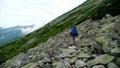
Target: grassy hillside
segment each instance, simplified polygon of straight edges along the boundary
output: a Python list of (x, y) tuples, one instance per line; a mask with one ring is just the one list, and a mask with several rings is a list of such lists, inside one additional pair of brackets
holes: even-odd
[(1, 46), (0, 49), (0, 64), (4, 62), (9, 59), (10, 59), (21, 52), (25, 52), (29, 49), (38, 45), (41, 43), (45, 42), (47, 40), (51, 37), (57, 34), (58, 33), (59, 33), (65, 29), (71, 27), (72, 25), (79, 24), (83, 21), (84, 21), (90, 18), (94, 19), (98, 19), (103, 17), (107, 13), (111, 14), (112, 15), (116, 15), (120, 14), (120, 10), (119, 6), (120, 1), (118, 0), (87, 0), (87, 1), (79, 6), (64, 14), (58, 17), (47, 24), (43, 27), (31, 33), (24, 37), (18, 39), (10, 43), (5, 46)]

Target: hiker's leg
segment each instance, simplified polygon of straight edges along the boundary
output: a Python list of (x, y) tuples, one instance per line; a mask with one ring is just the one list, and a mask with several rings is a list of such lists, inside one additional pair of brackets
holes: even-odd
[(75, 36), (72, 36), (72, 44), (75, 44)]
[(76, 44), (75, 37), (74, 35), (74, 39), (73, 43), (74, 41), (74, 46)]

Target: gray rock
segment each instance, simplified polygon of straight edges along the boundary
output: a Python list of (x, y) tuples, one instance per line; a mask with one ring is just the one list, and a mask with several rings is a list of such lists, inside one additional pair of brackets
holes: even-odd
[(37, 67), (37, 63), (30, 63), (26, 65), (21, 68), (36, 68)]
[(83, 50), (85, 53), (89, 52), (90, 49), (88, 47), (84, 47), (86, 48), (83, 48)]
[[(107, 53), (110, 52), (111, 49), (110, 44), (111, 41), (110, 40), (108, 37), (101, 36), (99, 37), (98, 37), (94, 40), (97, 42), (102, 45), (102, 50)], [(102, 29), (105, 30), (107, 29)]]
[(75, 67), (78, 68), (82, 68), (86, 66), (86, 63), (84, 61), (80, 60), (79, 60), (75, 62)]
[(106, 14), (106, 18), (108, 18), (113, 17), (109, 14)]
[(71, 66), (68, 62), (64, 61), (59, 61), (61, 62), (53, 63), (53, 68), (71, 68)]
[(108, 66), (108, 68), (120, 68), (114, 63), (109, 63)]
[(120, 48), (115, 48), (111, 50), (111, 54), (118, 56), (117, 55), (119, 56), (120, 54)]
[(91, 56), (96, 58), (98, 56), (95, 54), (91, 54), (93, 55)]
[(30, 59), (29, 59), (27, 54), (24, 54), (22, 53), (18, 55), (13, 58), (12, 60), (8, 61), (8, 63), (11, 62), (11, 65), (19, 67), (20, 66), (22, 66), (30, 62)]
[(105, 66), (103, 65), (97, 65), (95, 66), (91, 67), (93, 68), (105, 68)]
[(89, 60), (85, 58), (84, 57), (83, 61), (86, 62)]
[(72, 54), (77, 51), (75, 50), (65, 49), (66, 52), (70, 54)]
[(85, 53), (79, 53), (79, 55), (77, 57), (81, 59), (82, 58), (90, 58), (91, 56)]
[(29, 56), (30, 61), (33, 57), (34, 56)]
[(118, 45), (119, 43), (118, 47), (120, 47), (120, 37), (118, 37)]
[(38, 61), (37, 64), (41, 67), (43, 67), (44, 63), (43, 61)]
[(40, 55), (40, 59), (45, 59), (43, 58), (48, 57), (50, 56), (46, 53), (41, 53)]
[(52, 64), (47, 64), (49, 63), (45, 64), (44, 63), (43, 68), (53, 68)]
[(33, 58), (29, 60), (32, 62), (38, 62), (36, 61), (41, 60), (41, 56), (39, 55), (35, 55), (32, 57)]
[(87, 66), (89, 67), (93, 66), (97, 64), (105, 64), (109, 63), (113, 60), (114, 60), (115, 57), (108, 54), (103, 54), (105, 55), (101, 55), (92, 60), (87, 62)]
[(62, 55), (61, 53), (60, 56), (62, 58), (70, 58), (74, 56), (70, 55), (70, 53), (66, 51), (63, 51)]
[(70, 60), (70, 58), (64, 58), (64, 61), (69, 62)]
[(77, 61), (78, 60), (77, 57), (72, 57), (74, 58), (70, 59), (69, 63), (72, 64), (74, 64), (76, 60)]
[(65, 64), (66, 68), (70, 68), (71, 66), (69, 62), (64, 61), (64, 66)]
[(76, 48), (76, 46), (71, 46), (67, 48), (70, 50), (75, 50)]
[(44, 63), (50, 63), (53, 62), (49, 59), (51, 58), (45, 57), (43, 60)]
[(48, 39), (48, 41), (46, 41), (46, 43), (47, 45), (52, 46), (55, 42), (56, 41), (52, 39)]
[(117, 57), (115, 63), (119, 65), (120, 65), (120, 57)]

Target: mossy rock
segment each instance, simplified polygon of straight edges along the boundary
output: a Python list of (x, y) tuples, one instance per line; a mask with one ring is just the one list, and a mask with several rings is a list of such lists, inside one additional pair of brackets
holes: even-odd
[(58, 61), (60, 62), (53, 63), (53, 68), (70, 68), (71, 66), (68, 62), (64, 61)]
[(37, 63), (30, 63), (26, 65), (21, 68), (36, 68), (37, 67)]
[(119, 68), (118, 65), (117, 65), (114, 63), (109, 63), (108, 66), (108, 68)]
[(111, 48), (110, 43), (110, 39), (106, 37), (102, 36), (98, 37), (94, 40), (97, 42), (97, 43), (101, 45), (104, 52), (110, 52)]
[(107, 64), (111, 62), (115, 59), (115, 57), (108, 54), (103, 54), (105, 55), (101, 55), (92, 60), (87, 62), (87, 66), (89, 67), (99, 64)]
[(93, 68), (105, 68), (105, 66), (103, 65), (97, 65), (95, 66), (91, 67)]
[(100, 33), (109, 32), (113, 30), (114, 30), (115, 26), (115, 23), (110, 23), (112, 24), (107, 25), (109, 24), (105, 25), (104, 26), (103, 28), (99, 30)]
[(120, 56), (120, 48), (116, 48), (118, 47), (115, 48), (111, 50), (111, 54), (115, 55), (116, 56)]
[(120, 66), (120, 57), (116, 57), (116, 59), (115, 63)]

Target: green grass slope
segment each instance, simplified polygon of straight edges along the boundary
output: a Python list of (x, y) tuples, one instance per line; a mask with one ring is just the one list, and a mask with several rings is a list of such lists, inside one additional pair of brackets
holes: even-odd
[(118, 0), (87, 0), (86, 2), (82, 4), (68, 12), (58, 17), (47, 24), (43, 27), (31, 33), (24, 37), (18, 39), (10, 43), (5, 46), (1, 46), (0, 49), (0, 64), (4, 62), (9, 59), (10, 59), (21, 52), (25, 52), (29, 49), (38, 45), (41, 43), (45, 42), (47, 40), (51, 37), (57, 34), (58, 33), (62, 32), (63, 30), (72, 26), (72, 25), (76, 25), (79, 24), (84, 21), (90, 18), (94, 19), (98, 19), (103, 17), (104, 16), (106, 15), (104, 14), (110, 14), (114, 16), (120, 14), (120, 4), (119, 6), (120, 1)]

